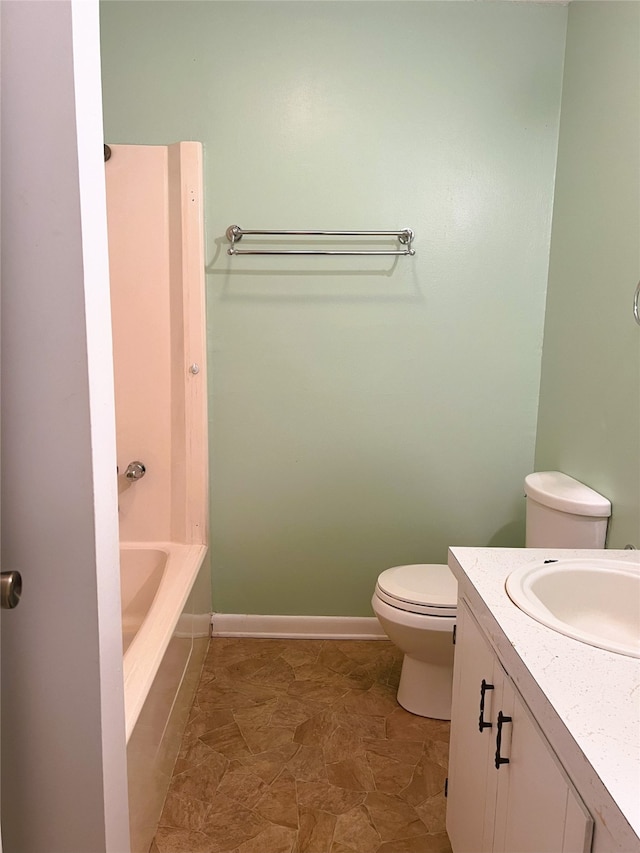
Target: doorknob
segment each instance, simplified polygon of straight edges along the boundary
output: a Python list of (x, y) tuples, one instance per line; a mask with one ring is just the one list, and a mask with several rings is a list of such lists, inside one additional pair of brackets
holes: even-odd
[(20, 573), (16, 571), (0, 572), (0, 605), (2, 609), (14, 609), (18, 604), (21, 596), (22, 588), (22, 581)]

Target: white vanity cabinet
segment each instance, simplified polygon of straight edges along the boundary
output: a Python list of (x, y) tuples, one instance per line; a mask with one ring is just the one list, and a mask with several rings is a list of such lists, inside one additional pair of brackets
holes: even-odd
[(447, 829), (454, 853), (586, 853), (591, 849), (593, 821), (517, 690), (481, 631), (463, 599), (458, 604), (447, 809)]

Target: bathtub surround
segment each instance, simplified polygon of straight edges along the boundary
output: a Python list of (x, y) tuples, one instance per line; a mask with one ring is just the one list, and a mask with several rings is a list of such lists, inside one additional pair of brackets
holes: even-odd
[[(124, 646), (124, 672), (131, 853), (146, 853), (152, 841), (202, 663), (208, 634), (210, 605), (210, 565), (206, 562), (208, 501), (203, 226), (202, 215), (202, 151), (199, 143), (188, 142), (165, 146), (111, 146), (111, 156), (106, 164), (116, 415), (116, 437), (119, 466), (119, 508)], [(125, 473), (132, 460), (140, 460), (145, 468), (144, 477), (131, 481)]]
[[(107, 143), (159, 143), (192, 137), (205, 145), (205, 176), (214, 610), (232, 614), (371, 616), (369, 601), (375, 578), (389, 565), (445, 561), (449, 543), (516, 545), (524, 543), (523, 475), (532, 471), (567, 9), (551, 4), (444, 2), (127, 2), (102, 4), (104, 106)], [(414, 258), (228, 258), (225, 230), (234, 221), (246, 228), (411, 229), (416, 233)]]

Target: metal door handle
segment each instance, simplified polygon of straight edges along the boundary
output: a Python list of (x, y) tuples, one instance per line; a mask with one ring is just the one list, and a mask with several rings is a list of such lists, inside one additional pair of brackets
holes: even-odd
[(480, 698), (479, 730), (482, 733), (485, 728), (492, 728), (492, 723), (484, 720), (485, 702), (485, 695), (486, 691), (494, 689), (494, 685), (487, 683), (485, 679), (482, 679), (481, 685)]
[(0, 605), (2, 609), (13, 609), (18, 605), (22, 591), (22, 579), (20, 573), (16, 571), (0, 572)]
[(501, 756), (502, 736), (502, 730), (503, 724), (512, 722), (512, 717), (506, 716), (500, 710), (498, 714), (497, 725), (496, 747), (495, 760), (495, 767), (498, 771), (502, 765), (511, 763), (509, 759)]
[(636, 323), (640, 324), (640, 308), (639, 304), (640, 298), (640, 281), (639, 281), (634, 294), (633, 305), (633, 313)]

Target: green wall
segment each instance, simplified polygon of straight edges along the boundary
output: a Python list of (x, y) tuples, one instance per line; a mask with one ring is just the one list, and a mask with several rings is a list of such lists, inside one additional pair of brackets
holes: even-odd
[[(102, 6), (104, 105), (107, 142), (150, 144), (195, 139), (205, 143), (205, 165), (214, 610), (241, 613), (368, 615), (375, 578), (387, 566), (410, 562), (445, 562), (448, 545), (523, 545), (523, 478), (533, 465), (567, 8), (556, 5), (497, 2), (125, 2)], [(228, 258), (224, 233), (231, 223), (246, 228), (415, 229), (415, 258)]]
[(613, 511), (607, 547), (623, 548), (628, 542), (640, 548), (640, 330), (632, 316), (632, 296), (640, 274), (640, 2), (588, 2), (570, 4), (545, 331), (536, 459), (536, 469), (559, 469), (594, 487), (612, 501)]

